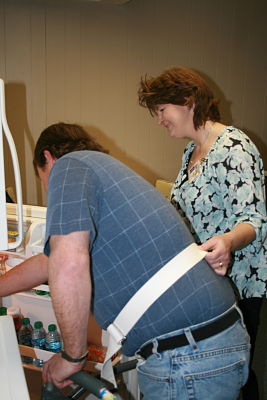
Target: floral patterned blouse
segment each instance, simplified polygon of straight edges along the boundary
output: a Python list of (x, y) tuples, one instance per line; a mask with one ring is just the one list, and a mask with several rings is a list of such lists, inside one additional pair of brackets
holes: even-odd
[(265, 189), (263, 163), (258, 151), (248, 136), (234, 127), (230, 126), (223, 129), (221, 133), (202, 162), (198, 175), (189, 183), (187, 171), (188, 165), (194, 146), (194, 142), (190, 142), (185, 149), (183, 157), (182, 166), (172, 191), (172, 202), (187, 222), (198, 243), (203, 243), (213, 236), (222, 234), (231, 230), (239, 223), (245, 222), (251, 224), (256, 230), (256, 239), (243, 249), (236, 251), (232, 254), (232, 266), (228, 273), (237, 287), (241, 298), (258, 297), (267, 297), (267, 222), (265, 200)]

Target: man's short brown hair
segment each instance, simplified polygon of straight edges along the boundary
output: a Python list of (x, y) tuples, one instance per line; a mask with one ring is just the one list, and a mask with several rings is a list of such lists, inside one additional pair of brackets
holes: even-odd
[(47, 162), (43, 151), (48, 150), (54, 158), (58, 159), (64, 155), (73, 151), (88, 150), (98, 151), (106, 153), (108, 152), (81, 126), (76, 124), (69, 124), (61, 122), (49, 126), (41, 133), (35, 147), (33, 163), (36, 175), (38, 176), (37, 167), (43, 168)]

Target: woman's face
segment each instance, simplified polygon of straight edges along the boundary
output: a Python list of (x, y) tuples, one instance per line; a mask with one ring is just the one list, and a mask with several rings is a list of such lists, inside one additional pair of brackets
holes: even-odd
[(171, 136), (179, 138), (183, 138), (187, 137), (191, 138), (195, 130), (193, 122), (194, 108), (189, 109), (188, 106), (184, 106), (172, 104), (161, 104), (156, 107), (156, 113), (158, 120), (158, 124), (163, 126), (167, 129)]

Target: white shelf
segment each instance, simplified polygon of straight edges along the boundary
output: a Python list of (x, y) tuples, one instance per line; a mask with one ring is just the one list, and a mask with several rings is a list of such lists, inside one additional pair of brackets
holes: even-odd
[[(17, 296), (21, 296), (30, 298), (34, 300), (37, 300), (42, 299), (42, 300), (51, 302), (51, 298), (50, 296), (46, 294), (47, 295), (39, 295), (31, 291), (24, 291), (26, 292), (21, 292), (16, 294)], [(45, 291), (44, 289), (39, 289), (37, 290), (41, 290)]]

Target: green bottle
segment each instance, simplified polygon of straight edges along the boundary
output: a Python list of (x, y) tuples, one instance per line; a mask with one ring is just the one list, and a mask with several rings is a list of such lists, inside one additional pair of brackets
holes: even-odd
[(32, 346), (31, 337), (31, 336), (33, 329), (32, 324), (31, 326), (29, 318), (26, 317), (22, 319), (22, 325), (18, 332), (18, 343), (22, 345), (31, 346)]
[(0, 316), (8, 315), (7, 314), (7, 308), (3, 306), (1, 307), (0, 308)]

